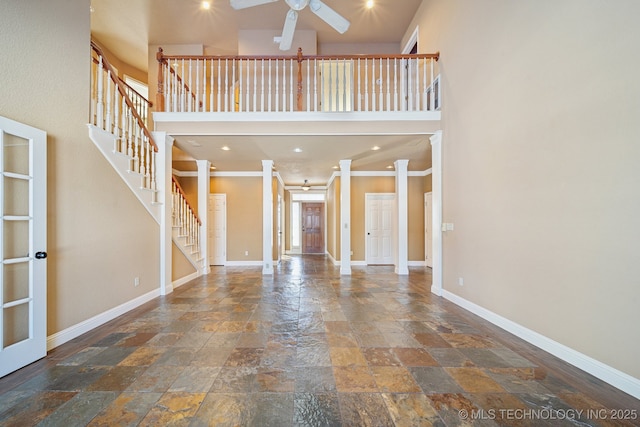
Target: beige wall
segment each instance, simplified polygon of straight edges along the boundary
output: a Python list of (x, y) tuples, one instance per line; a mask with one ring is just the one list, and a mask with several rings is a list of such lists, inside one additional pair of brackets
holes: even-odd
[(172, 281), (175, 281), (179, 279), (183, 278), (196, 272), (196, 270), (187, 258), (182, 252), (176, 245), (175, 243), (172, 243)]
[[(640, 379), (640, 340), (635, 339), (640, 318), (638, 307), (638, 243), (640, 239), (640, 209), (638, 161), (640, 157), (640, 50), (639, 1), (621, 0), (614, 3), (592, 0), (539, 1), (533, 0), (509, 1), (425, 0), (405, 38), (420, 24), (419, 51), (441, 51), (443, 126), (443, 221), (455, 224), (455, 230), (444, 235), (444, 289), (632, 376)], [(464, 277), (464, 288), (456, 285), (458, 277)]]
[(421, 262), (425, 260), (425, 238), (424, 215), (424, 193), (427, 192), (425, 185), (425, 181), (424, 177), (408, 177), (408, 184), (408, 261), (412, 261)]
[[(48, 132), (48, 232), (48, 296), (48, 335), (54, 334), (149, 292), (159, 287), (159, 227), (88, 138), (89, 74), (90, 56), (89, 1), (46, 0), (3, 1), (0, 17), (0, 51), (2, 55), (0, 61), (0, 115), (40, 128)], [(140, 286), (134, 287), (134, 277), (140, 277)]]

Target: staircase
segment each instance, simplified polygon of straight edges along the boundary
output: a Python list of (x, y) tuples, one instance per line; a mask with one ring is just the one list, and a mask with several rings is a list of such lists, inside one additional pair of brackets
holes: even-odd
[[(100, 47), (92, 42), (92, 73), (91, 108), (89, 128), (89, 137), (118, 174), (158, 224), (162, 226), (162, 213), (163, 207), (159, 200), (166, 200), (172, 202), (171, 213), (172, 240), (200, 275), (205, 266), (201, 251), (200, 228), (201, 222), (176, 179), (172, 176), (172, 189), (163, 189), (162, 169), (158, 170), (156, 161), (158, 149), (152, 133), (148, 130), (147, 123), (148, 111), (151, 104), (120, 79), (101, 51)], [(158, 197), (165, 192), (165, 197)]]

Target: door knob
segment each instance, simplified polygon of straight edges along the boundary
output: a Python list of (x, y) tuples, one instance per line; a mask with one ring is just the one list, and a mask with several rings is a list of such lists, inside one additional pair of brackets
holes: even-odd
[(42, 252), (36, 252), (35, 257), (37, 259), (43, 259), (47, 258), (47, 252), (46, 252), (40, 251)]

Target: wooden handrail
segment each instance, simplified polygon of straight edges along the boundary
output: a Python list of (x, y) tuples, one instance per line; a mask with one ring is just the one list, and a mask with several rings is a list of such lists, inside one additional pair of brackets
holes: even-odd
[(205, 55), (200, 56), (186, 55), (164, 55), (160, 49), (157, 56), (166, 62), (168, 58), (175, 60), (203, 59), (208, 60), (281, 60), (294, 60), (301, 62), (306, 60), (321, 59), (327, 60), (332, 59), (344, 60), (351, 59), (434, 59), (438, 62), (440, 53), (416, 54), (382, 54), (378, 55), (364, 54), (342, 55), (302, 55), (301, 49), (299, 49), (299, 54), (291, 56), (267, 56), (249, 55), (245, 56)]
[(110, 71), (111, 79), (115, 84), (138, 124), (149, 141), (149, 143), (153, 148), (154, 152), (158, 152), (158, 148), (153, 138), (144, 121), (139, 114), (126, 92), (126, 88), (124, 82), (118, 77), (116, 72), (107, 59), (99, 46), (91, 39), (91, 47), (102, 59), (102, 65)]
[(175, 176), (172, 175), (172, 181), (176, 186), (178, 190), (179, 193), (181, 194), (185, 201), (187, 205), (191, 211), (199, 225), (202, 225), (201, 221), (193, 208), (189, 202), (186, 196), (186, 194), (177, 180)]

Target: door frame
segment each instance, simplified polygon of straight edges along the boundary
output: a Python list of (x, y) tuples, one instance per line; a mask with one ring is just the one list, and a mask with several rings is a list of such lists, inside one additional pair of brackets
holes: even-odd
[[(395, 205), (396, 207), (396, 193), (365, 193), (365, 212), (364, 210), (365, 222), (364, 236), (365, 242), (365, 264), (368, 265), (370, 264), (369, 234), (368, 233), (370, 226), (368, 213), (370, 209), (370, 204), (371, 200), (393, 200), (394, 209), (392, 211), (393, 216), (392, 220), (392, 224), (396, 224), (396, 217), (397, 215)], [(396, 254), (397, 230), (397, 225), (392, 227), (391, 246), (392, 254)], [(395, 262), (396, 255), (394, 255), (392, 262), (388, 265), (393, 265)]]

